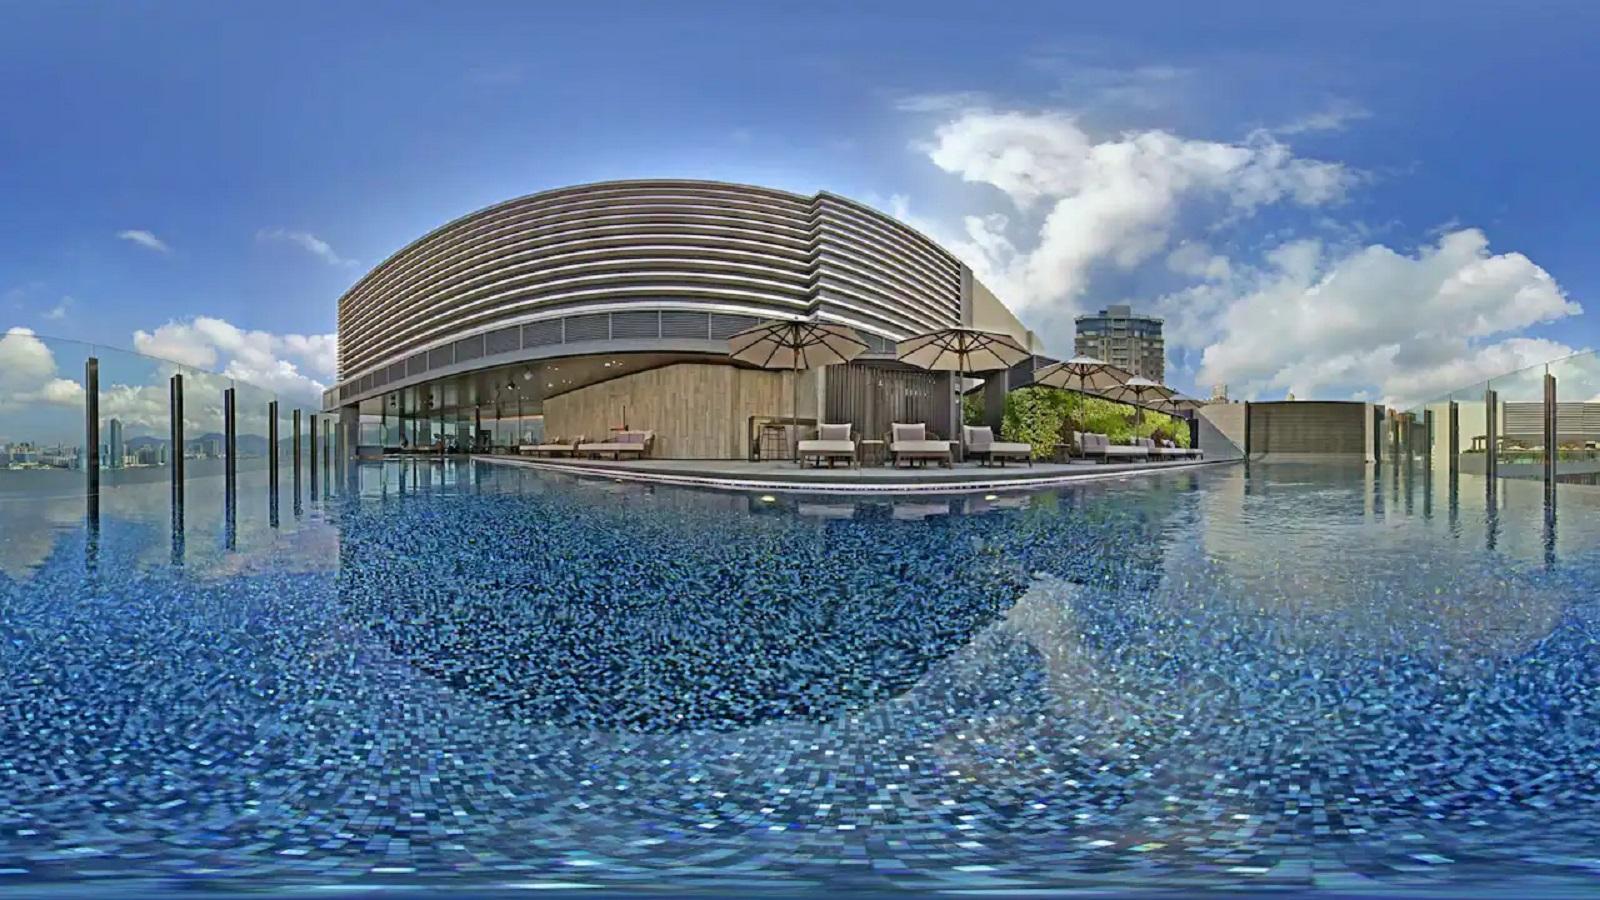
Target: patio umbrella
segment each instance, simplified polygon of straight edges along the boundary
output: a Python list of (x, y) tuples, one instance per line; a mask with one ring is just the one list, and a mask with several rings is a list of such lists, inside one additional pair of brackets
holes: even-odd
[(1131, 377), (1118, 387), (1110, 390), (1105, 395), (1108, 399), (1125, 402), (1131, 398), (1136, 410), (1136, 424), (1142, 424), (1142, 413), (1148, 397), (1156, 401), (1166, 401), (1176, 396), (1176, 391), (1143, 376), (1136, 375)]
[(1075, 390), (1081, 393), (1101, 395), (1119, 387), (1133, 377), (1130, 373), (1116, 366), (1093, 357), (1078, 356), (1063, 362), (1058, 362), (1035, 371), (1033, 381), (1037, 385)]
[(792, 418), (796, 429), (793, 449), (798, 460), (798, 372), (803, 369), (848, 362), (868, 349), (853, 329), (846, 326), (814, 319), (765, 322), (739, 332), (729, 338), (729, 354), (731, 358), (767, 369), (794, 370)]
[[(1009, 368), (1029, 358), (1031, 353), (1014, 338), (1006, 334), (956, 326), (938, 329), (900, 341), (897, 345), (897, 360), (929, 371), (951, 371), (963, 376), (971, 373)], [(964, 411), (964, 392), (958, 390), (958, 421), (956, 430), (959, 437)]]
[(1170, 398), (1155, 401), (1150, 404), (1152, 409), (1169, 414), (1180, 414), (1191, 413), (1206, 405), (1200, 401), (1174, 393)]

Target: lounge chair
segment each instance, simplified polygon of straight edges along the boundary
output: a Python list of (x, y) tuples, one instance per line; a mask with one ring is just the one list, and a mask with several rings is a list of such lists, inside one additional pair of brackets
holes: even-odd
[(895, 423), (891, 425), (889, 452), (892, 464), (898, 466), (903, 461), (912, 464), (924, 465), (929, 460), (933, 460), (948, 468), (951, 463), (951, 451), (949, 441), (930, 440), (925, 425), (920, 423), (912, 424)]
[(1203, 452), (1198, 448), (1181, 448), (1173, 442), (1169, 440), (1165, 442), (1167, 447), (1176, 449), (1183, 453), (1186, 458), (1194, 460), (1203, 459)]
[(1104, 461), (1105, 454), (1103, 449), (1108, 443), (1103, 436), (1092, 433), (1080, 432), (1073, 432), (1075, 455), (1088, 460)]
[(1143, 446), (1133, 446), (1112, 444), (1106, 435), (1095, 433), (1082, 433), (1080, 440), (1080, 446), (1085, 457), (1103, 462), (1131, 462), (1149, 459), (1148, 449)]
[(563, 441), (559, 436), (542, 443), (529, 445), (528, 444), (520, 445), (518, 449), (519, 454), (535, 456), (570, 456), (575, 454), (577, 447), (585, 441), (584, 437)]
[(798, 444), (799, 461), (802, 465), (809, 457), (819, 466), (825, 459), (831, 469), (837, 459), (844, 459), (847, 465), (854, 464), (857, 459), (857, 444), (851, 437), (851, 424), (818, 424), (818, 435), (816, 439), (801, 440)]
[(1129, 445), (1112, 444), (1106, 436), (1102, 435), (1101, 438), (1106, 441), (1105, 454), (1107, 462), (1115, 461), (1132, 462), (1145, 461), (1150, 458), (1149, 449), (1141, 444)]
[(1158, 442), (1151, 438), (1145, 438), (1138, 441), (1138, 444), (1146, 448), (1149, 457), (1154, 459), (1171, 460), (1178, 460), (1187, 458), (1187, 453), (1181, 449), (1168, 446), (1167, 441)]
[(578, 443), (575, 453), (588, 455), (592, 458), (597, 458), (603, 454), (612, 454), (614, 459), (620, 460), (625, 454), (636, 459), (648, 456), (653, 445), (654, 435), (653, 431), (621, 431), (614, 433), (606, 442)]
[(1032, 466), (1032, 448), (1030, 444), (1018, 442), (995, 442), (992, 430), (989, 426), (963, 426), (963, 435), (967, 452), (987, 466), (996, 461), (1003, 467), (1006, 459), (1017, 459), (1024, 460)]

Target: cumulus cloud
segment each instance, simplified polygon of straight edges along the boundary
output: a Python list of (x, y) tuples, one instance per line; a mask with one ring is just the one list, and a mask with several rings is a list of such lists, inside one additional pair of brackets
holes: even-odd
[[(272, 391), (285, 406), (319, 407), (323, 383), (311, 375), (332, 376), (335, 354), (332, 335), (280, 335), (239, 329), (223, 320), (203, 317), (187, 322), (170, 322), (151, 332), (139, 331), (133, 336), (137, 350), (161, 359), (150, 361), (142, 371), (128, 360), (102, 357), (100, 408), (103, 419), (118, 418), (131, 433), (164, 434), (169, 426), (168, 376), (181, 371), (185, 378), (185, 429), (191, 436), (221, 429), (223, 390), (236, 381)], [(0, 336), (0, 413), (6, 414), (5, 425), (25, 430), (9, 437), (39, 439), (27, 431), (47, 409), (82, 411), (85, 392), (77, 372), (81, 359), (72, 360), (73, 373), (63, 373), (52, 347), (28, 328), (15, 327)], [(223, 366), (220, 373), (183, 368), (179, 366)]]
[(117, 233), (116, 237), (133, 243), (153, 251), (165, 254), (171, 252), (170, 247), (152, 232), (144, 229), (127, 229)]
[(0, 339), (0, 411), (16, 410), (35, 404), (65, 405), (82, 399), (83, 390), (76, 382), (59, 377), (53, 352), (31, 329), (13, 326)]
[(341, 266), (358, 266), (357, 260), (343, 257), (336, 253), (328, 242), (309, 232), (277, 228), (260, 230), (257, 234), (257, 240), (265, 242), (284, 242), (300, 247), (330, 265)]
[(1445, 232), (1438, 241), (1409, 255), (1380, 244), (1338, 249), (1309, 239), (1276, 246), (1257, 267), (1207, 263), (1209, 281), (1160, 299), (1158, 307), (1173, 323), (1168, 342), (1202, 350), (1199, 382), (1232, 384), (1237, 395), (1347, 396), (1366, 391), (1397, 407), (1412, 404), (1508, 371), (1572, 353), (1575, 349), (1553, 341), (1520, 336), (1519, 331), (1582, 313), (1550, 274), (1519, 252), (1492, 253), (1483, 231), (1469, 228)]
[[(1360, 176), (1339, 163), (1302, 158), (1264, 130), (1236, 143), (1184, 138), (1163, 130), (1134, 131), (1103, 139), (1089, 134), (1072, 115), (1062, 112), (1028, 112), (967, 108), (938, 126), (931, 141), (917, 145), (937, 167), (972, 183), (991, 185), (1007, 198), (1014, 216), (996, 213), (963, 218), (962, 233), (950, 239), (954, 249), (1021, 314), (1044, 309), (1065, 318), (1074, 312), (1095, 265), (1133, 268), (1167, 248), (1186, 208), (1212, 206), (1222, 218), (1243, 218), (1279, 202), (1311, 207), (1339, 202)], [(1032, 231), (1025, 241), (1013, 237)]]
[(277, 393), (298, 397), (317, 397), (337, 371), (337, 344), (335, 335), (276, 334), (260, 330), (246, 331), (220, 318), (200, 316), (187, 321), (170, 321), (151, 331), (137, 330), (133, 336), (134, 347), (141, 353), (198, 368), (211, 369), (222, 366), (222, 374)]

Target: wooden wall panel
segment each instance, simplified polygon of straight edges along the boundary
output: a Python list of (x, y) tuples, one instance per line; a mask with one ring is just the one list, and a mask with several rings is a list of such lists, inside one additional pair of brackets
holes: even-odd
[[(793, 402), (791, 373), (744, 369), (718, 364), (680, 363), (622, 377), (549, 398), (544, 402), (545, 434), (565, 438), (582, 435), (602, 440), (612, 429), (625, 423), (630, 430), (650, 430), (656, 433), (654, 455), (659, 458), (702, 459), (743, 459), (748, 455), (747, 423), (750, 416), (788, 416)], [(814, 418), (816, 405), (815, 373), (803, 372), (800, 377), (799, 415)]]

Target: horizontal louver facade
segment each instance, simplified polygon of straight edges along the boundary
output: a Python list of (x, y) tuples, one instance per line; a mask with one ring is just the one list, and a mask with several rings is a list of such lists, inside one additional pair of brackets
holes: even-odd
[(815, 314), (855, 326), (870, 340), (888, 341), (962, 321), (962, 267), (952, 255), (916, 231), (861, 204), (826, 193), (808, 197), (759, 187), (698, 181), (630, 181), (586, 185), (549, 191), (490, 207), (447, 224), (401, 250), (360, 280), (338, 303), (341, 386), (334, 392), (343, 401), (360, 392), (364, 377), (384, 382), (463, 362), (564, 344), (685, 338), (715, 341), (764, 318)]

